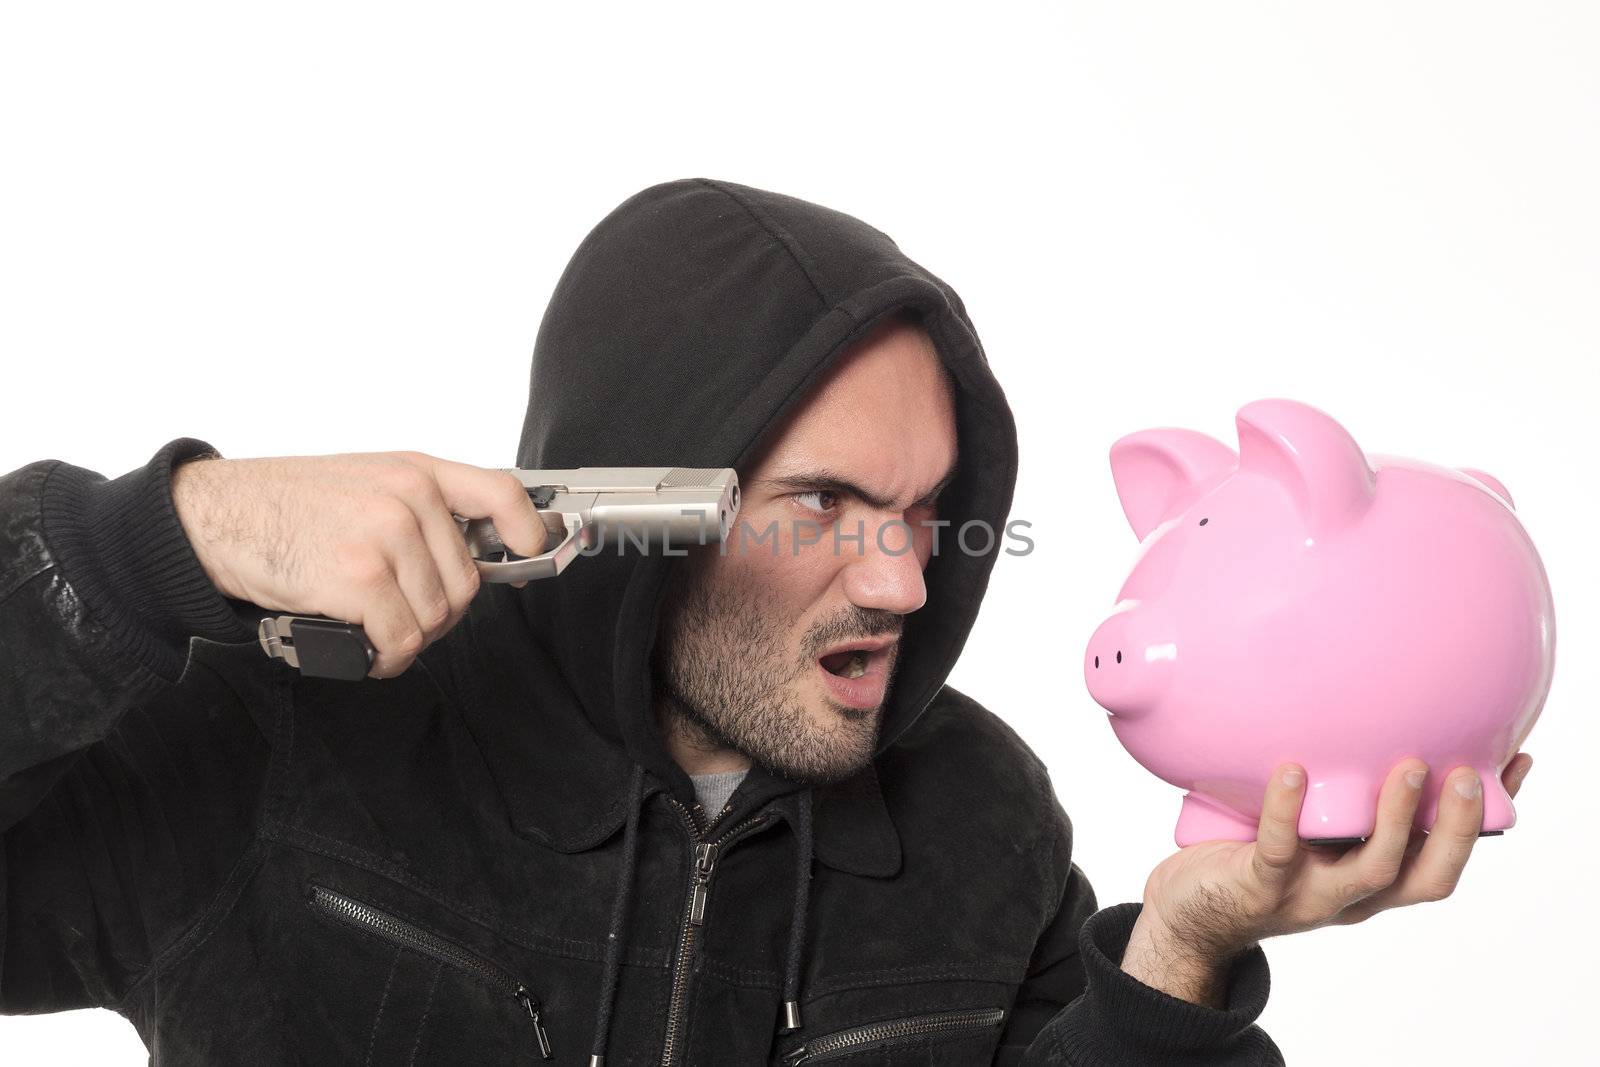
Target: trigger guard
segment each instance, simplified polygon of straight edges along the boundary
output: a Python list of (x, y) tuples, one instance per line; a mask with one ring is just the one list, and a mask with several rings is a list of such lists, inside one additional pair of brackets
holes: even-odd
[(574, 516), (564, 521), (564, 535), (559, 543), (536, 556), (496, 561), (478, 559), (474, 561), (483, 581), (498, 583), (507, 583), (553, 577), (561, 573), (582, 550), (592, 545), (594, 538), (593, 527), (585, 525)]

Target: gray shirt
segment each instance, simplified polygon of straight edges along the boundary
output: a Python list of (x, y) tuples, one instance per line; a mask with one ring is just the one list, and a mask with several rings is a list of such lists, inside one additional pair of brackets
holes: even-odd
[(715, 820), (737, 787), (748, 772), (744, 769), (690, 776), (698, 799), (708, 820)]

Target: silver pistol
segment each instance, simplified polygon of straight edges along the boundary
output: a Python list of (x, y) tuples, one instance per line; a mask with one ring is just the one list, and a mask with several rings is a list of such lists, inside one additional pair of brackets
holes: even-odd
[[(546, 549), (536, 556), (520, 557), (508, 550), (488, 519), (455, 518), (484, 582), (507, 583), (558, 576), (577, 556), (631, 550), (647, 552), (724, 542), (735, 521), (739, 505), (739, 488), (734, 468), (582, 468), (566, 470), (506, 469), (523, 483), (547, 530)], [(317, 616), (269, 615), (258, 622), (258, 641), (268, 656), (278, 658), (308, 676), (358, 681), (368, 675), (376, 650), (360, 625)]]

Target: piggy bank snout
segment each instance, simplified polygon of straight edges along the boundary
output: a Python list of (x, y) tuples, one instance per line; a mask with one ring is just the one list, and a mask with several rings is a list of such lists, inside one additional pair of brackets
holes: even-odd
[(1131, 717), (1147, 712), (1154, 708), (1170, 680), (1175, 665), (1177, 646), (1175, 641), (1157, 633), (1146, 613), (1135, 610), (1115, 615), (1101, 624), (1092, 636), (1085, 654), (1084, 670), (1087, 687), (1094, 700), (1113, 715)]

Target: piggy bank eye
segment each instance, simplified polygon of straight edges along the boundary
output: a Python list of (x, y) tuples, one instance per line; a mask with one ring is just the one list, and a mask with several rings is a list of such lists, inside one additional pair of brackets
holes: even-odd
[(1197, 525), (1203, 526), (1207, 524), (1209, 518), (1202, 518)]

